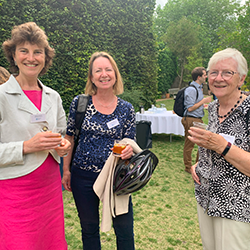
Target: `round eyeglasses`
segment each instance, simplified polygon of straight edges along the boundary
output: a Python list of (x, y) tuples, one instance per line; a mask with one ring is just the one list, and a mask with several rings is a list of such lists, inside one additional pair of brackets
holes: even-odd
[[(237, 72), (231, 71), (221, 71), (221, 76), (224, 80), (229, 80), (234, 76), (232, 75), (237, 74)], [(208, 77), (213, 80), (217, 78), (220, 72), (220, 71), (208, 71), (207, 74), (208, 72)]]

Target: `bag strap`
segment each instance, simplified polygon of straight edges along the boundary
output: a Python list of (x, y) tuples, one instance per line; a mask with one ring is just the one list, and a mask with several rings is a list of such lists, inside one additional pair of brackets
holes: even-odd
[[(198, 90), (194, 85), (190, 85), (185, 88), (191, 87), (194, 87), (196, 90), (196, 102), (198, 98)], [(187, 109), (186, 108), (184, 112), (186, 115), (183, 116), (186, 117), (187, 116)], [(185, 97), (185, 92), (184, 95)]]
[(88, 103), (90, 97), (89, 95), (81, 94), (78, 98), (78, 102), (77, 107), (75, 119), (75, 127), (76, 127), (74, 139), (74, 145), (71, 158), (70, 168), (71, 170), (72, 163), (76, 149), (78, 145), (79, 139), (79, 135), (80, 131), (85, 115)]
[(198, 92), (197, 88), (193, 85), (189, 85), (190, 87), (194, 87), (195, 88), (197, 93), (195, 94), (197, 94), (196, 97), (196, 102), (198, 98)]
[(89, 99), (89, 95), (88, 95), (83, 94), (79, 95), (78, 101), (76, 114), (75, 121), (75, 125), (76, 129), (75, 134), (75, 138), (78, 138), (79, 136), (80, 129), (86, 112), (87, 106)]

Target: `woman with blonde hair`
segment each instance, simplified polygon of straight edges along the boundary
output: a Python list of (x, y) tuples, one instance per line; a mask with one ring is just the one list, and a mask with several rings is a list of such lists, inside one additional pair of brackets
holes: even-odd
[(0, 84), (2, 84), (6, 82), (9, 78), (10, 77), (10, 73), (5, 68), (0, 66)]
[[(72, 156), (72, 152), (65, 158), (64, 163), (63, 184), (66, 190), (72, 191), (78, 212), (82, 229), (83, 250), (97, 250), (101, 249), (99, 229), (99, 199), (93, 190), (93, 186), (113, 148), (114, 140), (126, 138), (135, 139), (135, 113), (132, 105), (116, 96), (123, 92), (123, 86), (122, 79), (117, 66), (113, 58), (107, 52), (96, 52), (91, 56), (89, 64), (88, 77), (85, 94), (90, 95), (85, 117), (81, 127), (79, 141), (73, 160), (71, 172), (70, 173), (69, 166)], [(113, 225), (117, 239), (117, 250), (134, 250), (133, 213), (131, 197), (128, 206), (128, 213), (117, 216), (113, 219)], [(67, 127), (66, 137), (73, 145), (75, 130), (75, 117), (78, 100), (78, 95), (72, 102)], [(128, 159), (134, 154), (131, 145), (127, 145), (120, 155), (121, 159)]]

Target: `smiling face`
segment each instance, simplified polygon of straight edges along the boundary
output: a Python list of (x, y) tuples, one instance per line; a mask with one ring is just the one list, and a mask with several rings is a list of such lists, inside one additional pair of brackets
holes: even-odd
[(37, 78), (40, 72), (41, 72), (45, 65), (45, 49), (35, 44), (31, 44), (27, 42), (23, 44), (21, 44), (16, 46), (15, 55), (13, 55), (13, 57), (19, 69), (19, 77), (29, 78), (33, 77)]
[(116, 81), (116, 77), (115, 72), (109, 60), (105, 57), (98, 57), (93, 63), (92, 71), (92, 75), (91, 80), (99, 90), (102, 89), (113, 89), (113, 87)]
[[(232, 98), (235, 96), (233, 95), (238, 96), (238, 91), (239, 93), (238, 87), (240, 87), (244, 82), (245, 77), (240, 77), (237, 71), (237, 67), (238, 67), (237, 63), (234, 59), (230, 58), (227, 59), (219, 61), (215, 64), (210, 67), (209, 72), (208, 79), (209, 83), (209, 87), (212, 92), (218, 99), (226, 97), (228, 98)], [(229, 71), (235, 72), (237, 73), (233, 73), (232, 78), (228, 80), (223, 79), (222, 75), (221, 77), (221, 72), (226, 72)], [(219, 72), (218, 76), (216, 78), (212, 79), (213, 78), (210, 74), (213, 72)]]

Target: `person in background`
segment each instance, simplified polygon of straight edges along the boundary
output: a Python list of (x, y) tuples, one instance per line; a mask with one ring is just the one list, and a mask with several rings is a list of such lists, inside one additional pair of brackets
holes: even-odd
[[(183, 152), (183, 156), (185, 168), (185, 172), (191, 173), (192, 159), (192, 151), (195, 144), (188, 139), (189, 133), (189, 129), (193, 124), (193, 122), (203, 122), (202, 118), (204, 115), (204, 104), (211, 102), (211, 96), (204, 98), (203, 93), (203, 85), (205, 82), (207, 77), (205, 68), (201, 67), (195, 67), (191, 73), (193, 81), (189, 84), (197, 88), (191, 87), (186, 88), (184, 95), (184, 101), (185, 111), (184, 116), (181, 121), (183, 126), (185, 130), (185, 140)], [(198, 160), (198, 154), (197, 152), (196, 163)], [(197, 95), (197, 90), (198, 92), (198, 98)]]
[(11, 34), (11, 38), (3, 43), (2, 47), (10, 66), (12, 74), (8, 81), (0, 86), (0, 199), (1, 203), (0, 222), (0, 249), (21, 250), (27, 249), (38, 250), (67, 250), (67, 244), (65, 239), (63, 205), (59, 164), (60, 156), (67, 154), (70, 149), (70, 142), (62, 137), (58, 130), (65, 134), (66, 128), (66, 118), (61, 99), (58, 93), (50, 88), (43, 85), (38, 76), (45, 74), (51, 65), (55, 52), (49, 45), (45, 32), (33, 22), (29, 22), (14, 27)]
[(208, 88), (208, 94), (211, 95), (212, 93), (213, 99), (214, 100), (216, 100), (218, 98), (210, 91), (209, 84), (210, 83), (207, 84)]
[(209, 116), (208, 129), (204, 130), (195, 127), (191, 127), (189, 131), (190, 134), (189, 139), (199, 146), (199, 161), (191, 169), (192, 174), (195, 184), (195, 195), (197, 202), (197, 206), (201, 237), (203, 245), (203, 249), (210, 250), (231, 250), (235, 249), (246, 250), (250, 249), (250, 152), (249, 134), (250, 132), (250, 121), (249, 117), (250, 107), (250, 98), (241, 92), (241, 88), (248, 72), (247, 61), (238, 50), (232, 48), (228, 48), (214, 54), (210, 59), (208, 66), (208, 78), (211, 91), (215, 94), (218, 99), (210, 104), (208, 108)]
[(10, 75), (10, 73), (5, 68), (0, 66), (0, 85), (4, 83), (9, 79)]
[[(97, 250), (101, 249), (99, 229), (99, 199), (93, 189), (93, 185), (101, 171), (107, 159), (112, 152), (115, 139), (121, 139), (126, 138), (135, 139), (135, 113), (132, 105), (116, 96), (123, 92), (123, 85), (121, 76), (115, 61), (107, 52), (96, 52), (91, 56), (89, 64), (88, 76), (85, 93), (90, 95), (90, 97), (86, 112), (85, 118), (81, 127), (79, 142), (76, 152), (73, 159), (72, 168), (70, 173), (70, 164), (72, 152), (64, 158), (63, 175), (63, 184), (66, 190), (72, 191), (74, 197), (80, 220), (82, 231), (83, 250)], [(117, 216), (113, 219), (113, 225), (117, 240), (117, 250), (134, 250), (133, 211), (131, 198), (130, 196), (128, 213)], [(75, 117), (78, 100), (78, 95), (73, 99), (70, 110), (67, 127), (66, 137), (74, 145), (75, 123)], [(121, 155), (121, 159), (129, 159), (133, 154), (133, 150), (131, 146), (127, 144)]]

